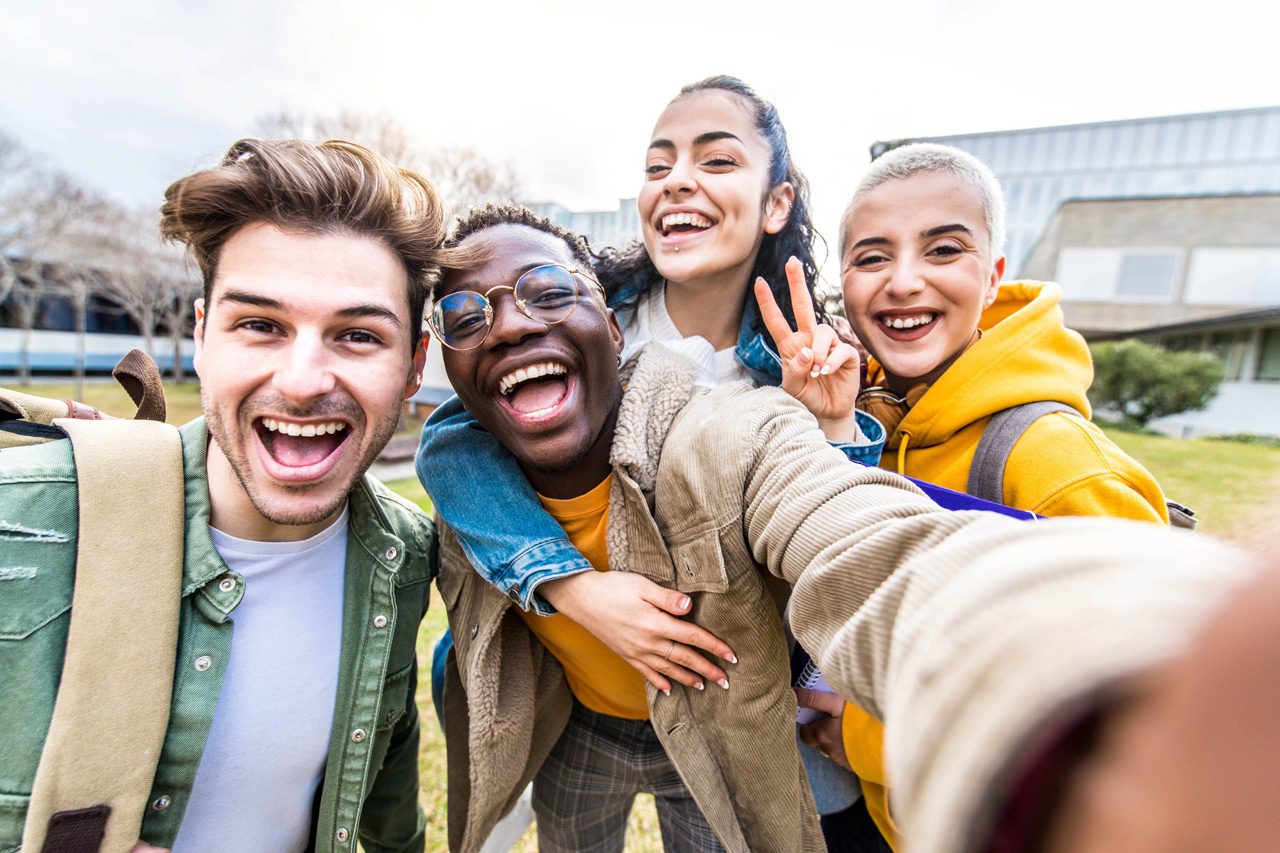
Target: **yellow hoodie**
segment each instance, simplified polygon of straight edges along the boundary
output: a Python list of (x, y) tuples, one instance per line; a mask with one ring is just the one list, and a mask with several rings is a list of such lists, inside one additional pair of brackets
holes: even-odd
[[(966, 489), (971, 461), (990, 415), (1023, 403), (1051, 400), (1069, 404), (1088, 417), (1092, 413), (1086, 394), (1094, 375), (1088, 347), (1078, 334), (1064, 327), (1059, 286), (1053, 283), (1020, 281), (1001, 284), (996, 299), (979, 320), (984, 335), (958, 358), (922, 396), (887, 439), (880, 466), (961, 492)], [(1109, 516), (1169, 523), (1162, 491), (1150, 473), (1113, 443), (1091, 421), (1056, 412), (1036, 420), (1013, 447), (1005, 470), (1003, 504), (1047, 516)], [(883, 731), (878, 723), (852, 704), (844, 711), (844, 741), (851, 764), (862, 780), (868, 811), (887, 838), (894, 830), (887, 811), (881, 755)], [(883, 384), (884, 372), (874, 358), (868, 360), (869, 385)]]

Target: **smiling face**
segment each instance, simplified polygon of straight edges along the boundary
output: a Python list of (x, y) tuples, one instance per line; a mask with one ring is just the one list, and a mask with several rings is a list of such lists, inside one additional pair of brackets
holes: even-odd
[[(564, 321), (550, 325), (531, 319), (516, 308), (511, 290), (492, 291), (493, 326), (480, 346), (464, 351), (444, 349), (441, 356), (452, 385), (466, 409), (516, 458), (535, 489), (548, 497), (572, 497), (586, 493), (608, 475), (614, 421), (621, 398), (616, 361), (622, 345), (622, 334), (611, 312), (604, 305), (598, 289), (579, 273), (577, 306)], [(581, 266), (559, 238), (528, 226), (504, 223), (481, 231), (466, 239), (465, 246), (477, 250), (485, 260), (471, 269), (448, 272), (437, 290), (436, 298), (465, 289), (483, 294), (496, 286), (513, 285), (524, 272), (545, 264), (558, 264), (571, 269)]]
[(658, 271), (669, 281), (684, 283), (741, 282), (744, 290), (764, 234), (777, 232), (785, 225), (793, 197), (790, 183), (769, 189), (770, 147), (758, 130), (747, 102), (732, 93), (703, 89), (671, 102), (658, 119), (646, 157), (646, 179), (637, 200), (645, 246)]
[(994, 301), (1004, 267), (1004, 257), (993, 258), (979, 190), (948, 172), (922, 172), (905, 179), (893, 180), (874, 188), (853, 206), (847, 217), (842, 274), (845, 309), (858, 337), (884, 367), (890, 387), (902, 393), (915, 382), (935, 380), (975, 338), (981, 312)]
[(347, 234), (303, 234), (256, 222), (237, 231), (222, 247), (208, 305), (197, 303), (195, 366), (201, 381), (202, 402), (211, 437), (208, 460), (209, 483), (214, 525), (235, 536), (264, 540), (305, 538), (328, 524), (340, 512), (354, 486), (396, 429), (402, 400), (417, 391), (423, 362), (423, 349), (411, 353), (407, 275), (403, 264), (389, 248), (372, 238)]

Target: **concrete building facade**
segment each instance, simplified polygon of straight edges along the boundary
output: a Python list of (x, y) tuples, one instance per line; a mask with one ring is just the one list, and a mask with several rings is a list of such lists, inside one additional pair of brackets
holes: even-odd
[[(1008, 204), (1008, 239), (1006, 245), (1009, 277), (1023, 276), (1028, 254), (1059, 207), (1066, 200), (1231, 195), (1280, 192), (1280, 106), (1273, 107), (924, 138), (909, 141), (937, 142), (965, 149), (989, 165), (1000, 179)], [(873, 156), (897, 143), (879, 142), (872, 146)]]

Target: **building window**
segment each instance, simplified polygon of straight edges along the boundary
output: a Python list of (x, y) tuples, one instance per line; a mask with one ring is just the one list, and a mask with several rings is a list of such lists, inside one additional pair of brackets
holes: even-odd
[(1235, 381), (1239, 379), (1242, 371), (1245, 354), (1248, 348), (1250, 334), (1248, 330), (1235, 330), (1215, 333), (1210, 336), (1208, 349), (1222, 359), (1225, 367), (1224, 377), (1226, 381)]
[(1126, 251), (1121, 261), (1115, 294), (1120, 298), (1159, 301), (1168, 301), (1172, 295), (1178, 256), (1176, 251)]
[(1079, 300), (1172, 302), (1180, 252), (1169, 249), (1083, 248), (1064, 248), (1060, 254), (1056, 277), (1063, 288), (1064, 298)]
[(1280, 305), (1280, 248), (1200, 248), (1192, 251), (1183, 301), (1188, 304), (1232, 305)]
[(1262, 344), (1256, 379), (1260, 381), (1280, 382), (1280, 327), (1265, 329), (1262, 336)]

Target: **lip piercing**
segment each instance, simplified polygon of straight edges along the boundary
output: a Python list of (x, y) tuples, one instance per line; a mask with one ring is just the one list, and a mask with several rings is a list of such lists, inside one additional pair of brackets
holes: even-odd
[(681, 247), (678, 246), (674, 247), (675, 252), (677, 252), (677, 254), (680, 250), (680, 248)]

